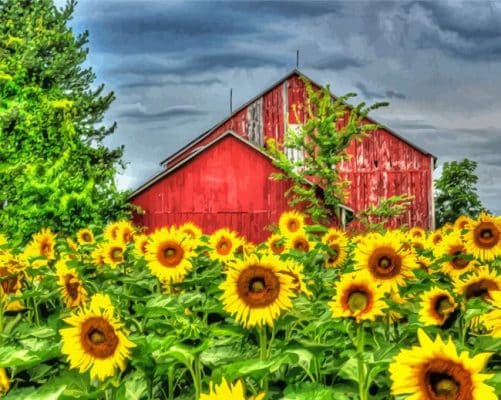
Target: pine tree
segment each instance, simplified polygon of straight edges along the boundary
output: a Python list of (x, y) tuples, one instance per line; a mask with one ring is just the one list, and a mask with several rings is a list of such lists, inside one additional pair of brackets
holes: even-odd
[(435, 182), (435, 190), (436, 222), (438, 227), (442, 226), (447, 223), (453, 223), (459, 216), (463, 215), (475, 218), (478, 216), (483, 207), (476, 191), (476, 185), (478, 178), (475, 173), (477, 162), (464, 158), (461, 162), (453, 161), (449, 163), (444, 163), (441, 176)]
[(88, 31), (76, 36), (68, 25), (77, 3), (71, 0), (61, 9), (56, 8), (51, 0), (0, 0), (0, 229), (6, 234), (24, 239), (43, 227), (51, 227), (54, 231), (69, 234), (86, 225), (99, 225), (126, 212), (125, 194), (118, 191), (115, 184), (116, 169), (121, 166), (122, 148), (109, 149), (103, 145), (103, 140), (115, 130), (116, 125), (102, 126), (103, 115), (114, 99), (114, 93), (104, 91), (104, 85), (94, 86), (95, 76), (91, 69), (82, 67), (88, 53)]

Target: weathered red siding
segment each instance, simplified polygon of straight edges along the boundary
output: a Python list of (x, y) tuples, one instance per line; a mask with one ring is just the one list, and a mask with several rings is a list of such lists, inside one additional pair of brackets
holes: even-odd
[[(264, 155), (236, 139), (229, 137), (204, 150), (191, 161), (138, 194), (132, 202), (145, 208), (147, 213), (142, 222), (150, 228), (171, 224), (178, 224), (191, 220), (201, 225), (208, 233), (225, 225), (242, 233), (255, 240), (260, 240), (268, 234), (262, 231), (263, 227), (276, 221), (281, 212), (287, 209), (287, 203), (283, 196), (287, 186), (282, 182), (271, 181), (267, 178), (275, 169)], [(432, 209), (432, 172), (433, 158), (388, 130), (382, 127), (361, 142), (352, 142), (347, 151), (353, 157), (339, 166), (342, 178), (351, 181), (346, 205), (358, 212), (382, 198), (406, 193), (414, 196), (414, 200), (406, 215), (392, 220), (390, 225), (395, 226), (403, 224), (431, 228), (433, 224)], [(305, 86), (298, 73), (294, 73), (254, 99), (212, 130), (168, 160), (164, 167), (170, 169), (179, 164), (196, 150), (211, 143), (229, 130), (254, 143), (264, 144), (267, 139), (272, 138), (282, 144), (287, 123), (296, 124), (306, 121), (304, 107), (306, 96)]]
[(227, 135), (133, 198), (133, 203), (142, 207), (146, 214), (135, 217), (135, 223), (147, 227), (149, 231), (168, 225), (178, 225), (191, 221), (202, 227), (205, 233), (211, 233), (216, 230), (225, 227), (235, 230), (255, 242), (265, 240), (271, 232), (263, 229), (268, 225), (277, 222), (281, 213), (289, 208), (283, 194), (288, 187), (286, 183), (269, 181), (270, 173), (279, 171), (271, 164), (270, 159), (255, 149), (245, 144), (231, 135)]

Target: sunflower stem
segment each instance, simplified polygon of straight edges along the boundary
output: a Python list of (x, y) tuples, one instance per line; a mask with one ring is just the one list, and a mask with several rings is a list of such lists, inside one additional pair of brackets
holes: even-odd
[(168, 378), (168, 400), (174, 400), (174, 367), (172, 366), (170, 367), (169, 367), (167, 376)]
[[(268, 358), (267, 340), (267, 336), (266, 325), (261, 326), (263, 327), (257, 327), (259, 337), (260, 353), (260, 360), (265, 362)], [(269, 377), (265, 376), (262, 381), (263, 390), (267, 392), (268, 390), (268, 378)], [(271, 355), (271, 345), (269, 350)]]
[(367, 400), (366, 379), (366, 366), (364, 360), (365, 334), (363, 323), (358, 324), (356, 340), (357, 346), (357, 354), (358, 374), (359, 400)]
[(197, 400), (199, 399), (201, 392), (201, 365), (199, 356), (198, 355), (195, 357), (194, 366), (195, 378), (196, 386), (195, 384), (196, 398)]

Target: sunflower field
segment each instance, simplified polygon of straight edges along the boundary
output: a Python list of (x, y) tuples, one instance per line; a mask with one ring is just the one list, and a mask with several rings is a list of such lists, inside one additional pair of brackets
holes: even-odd
[(102, 231), (92, 227), (75, 232), (74, 237), (60, 237), (47, 228), (35, 234), (25, 247), (0, 237), (0, 397), (7, 399), (169, 399), (236, 400), (247, 399), (324, 400), (335, 399), (496, 400), (501, 392), (501, 217), (482, 214), (475, 220), (464, 217), (431, 233), (418, 228), (351, 234), (337, 229), (307, 224), (300, 212), (292, 211), (282, 214), (278, 226), (265, 243), (253, 244), (236, 232), (223, 228), (207, 236), (194, 223), (163, 228), (147, 235), (127, 221), (112, 222)]

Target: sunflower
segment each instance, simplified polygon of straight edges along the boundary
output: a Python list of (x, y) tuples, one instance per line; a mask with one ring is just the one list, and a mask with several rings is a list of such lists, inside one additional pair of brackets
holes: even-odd
[(482, 317), (483, 322), (490, 335), (497, 338), (501, 338), (501, 291), (492, 291), (491, 296), (492, 300), (489, 301), (495, 308)]
[(97, 266), (102, 266), (105, 264), (105, 260), (104, 253), (105, 249), (103, 244), (98, 244), (94, 249), (91, 254), (91, 256), (93, 263)]
[(94, 236), (93, 232), (89, 229), (84, 228), (86, 229), (80, 229), (77, 233), (77, 240), (80, 245), (90, 244), (94, 243)]
[(309, 240), (304, 231), (299, 231), (295, 233), (287, 235), (286, 242), (286, 246), (285, 244), (287, 250), (292, 250), (304, 252), (306, 253), (312, 248), (312, 244)]
[(227, 312), (236, 316), (236, 319), (246, 327), (259, 326), (266, 324), (273, 326), (274, 320), (278, 318), (282, 310), (286, 310), (292, 307), (291, 298), (293, 294), (293, 284), (291, 276), (279, 272), (287, 269), (283, 262), (274, 256), (267, 255), (259, 259), (255, 254), (242, 261), (237, 261), (226, 272), (227, 276), (225, 281), (219, 286), (224, 292), (221, 299)]
[(51, 228), (45, 229), (44, 227), (40, 232), (33, 235), (32, 240), (27, 246), (25, 250), (25, 256), (28, 258), (36, 257), (37, 258), (44, 258), (36, 261), (31, 266), (39, 267), (47, 264), (49, 260), (55, 260), (55, 245), (56, 235), (52, 233)]
[(191, 247), (192, 240), (186, 240), (185, 235), (174, 227), (169, 228), (163, 228), (154, 232), (151, 236), (151, 241), (147, 248), (145, 258), (152, 273), (160, 280), (168, 283), (181, 281), (192, 268), (190, 258), (195, 255)]
[(116, 222), (109, 223), (104, 229), (104, 232), (103, 232), (105, 240), (110, 241), (115, 241), (120, 238), (119, 237), (118, 235), (120, 227), (120, 221)]
[(455, 222), (454, 224), (454, 228), (457, 232), (461, 233), (461, 231), (465, 230), (469, 224), (473, 223), (474, 221), (475, 220), (467, 216), (461, 215), (463, 216), (458, 217)]
[(441, 267), (442, 271), (452, 277), (460, 275), (473, 269), (476, 264), (472, 259), (471, 254), (468, 254), (466, 247), (459, 234), (454, 233), (445, 237), (436, 250), (435, 254), (437, 258), (446, 258), (446, 260), (442, 262)]
[(285, 248), (285, 238), (280, 234), (273, 234), (271, 235), (270, 235), (266, 242), (268, 248), (270, 253), (277, 255), (281, 254), (284, 252)]
[(296, 211), (283, 212), (279, 219), (279, 228), (281, 233), (285, 235), (298, 233), (304, 229), (305, 223), (305, 219), (304, 215)]
[(108, 265), (112, 268), (116, 268), (116, 267), (124, 262), (125, 258), (124, 259), (125, 246), (122, 242), (114, 241), (115, 242), (110, 242), (103, 244), (102, 250), (102, 254), (104, 263)]
[(501, 277), (494, 271), (490, 271), (488, 266), (481, 266), (472, 274), (467, 275), (464, 280), (457, 278), (454, 281), (455, 289), (458, 294), (464, 296), (465, 300), (468, 300), (479, 297), (486, 301), (491, 300), (492, 298), (491, 292), (501, 290)]
[(452, 315), (458, 306), (454, 298), (448, 291), (435, 287), (422, 294), (421, 299), (419, 317), (420, 321), (426, 326), (434, 325), (436, 326), (440, 326), (444, 325), (451, 315)]
[(376, 317), (384, 315), (383, 309), (387, 307), (383, 299), (385, 294), (375, 283), (370, 274), (366, 271), (344, 274), (339, 282), (336, 283), (336, 293), (329, 305), (333, 316), (338, 318), (345, 317), (353, 317), (358, 322), (365, 320), (370, 320), (374, 321)]
[(312, 296), (311, 290), (310, 292), (304, 282), (304, 273), (303, 275), (304, 266), (296, 261), (288, 260), (282, 264), (284, 268), (280, 270), (280, 273), (288, 275), (292, 278), (292, 285), (291, 289), (295, 294), (304, 293), (308, 297)]
[(483, 382), (494, 375), (481, 373), (491, 353), (481, 353), (471, 359), (466, 351), (458, 355), (456, 348), (451, 339), (445, 344), (438, 335), (434, 342), (427, 336), (423, 330), (419, 328), (418, 333), (419, 346), (414, 346), (410, 349), (402, 349), (390, 365), (389, 370), (391, 375), (392, 385), (391, 391), (393, 395), (410, 395), (408, 399), (421, 400), (498, 400), (493, 388)]
[(140, 257), (144, 257), (146, 255), (147, 251), (147, 247), (149, 244), (149, 237), (144, 234), (140, 234), (135, 236), (134, 251), (135, 254)]
[(8, 377), (4, 368), (0, 368), (0, 395), (3, 394), (7, 393), (10, 387), (10, 382)]
[(398, 291), (398, 286), (405, 286), (406, 280), (414, 278), (412, 270), (418, 267), (415, 256), (410, 246), (403, 246), (403, 236), (397, 231), (388, 231), (383, 235), (378, 233), (374, 233), (366, 236), (359, 244), (355, 250), (354, 254), (355, 266), (356, 270), (367, 270), (372, 276), (375, 281), (382, 286), (385, 291), (391, 289)]
[[(221, 383), (222, 384), (216, 385), (211, 381), (210, 384), (209, 394), (200, 394), (200, 400), (246, 400), (245, 394), (245, 390), (243, 384), (241, 380), (232, 385), (227, 382), (223, 376)], [(248, 400), (260, 400), (264, 399), (265, 393), (258, 394), (260, 395), (249, 397)]]
[(182, 233), (188, 236), (194, 243), (198, 243), (203, 234), (203, 233), (202, 229), (195, 224), (191, 222), (187, 222), (179, 227), (178, 230)]
[(124, 244), (125, 247), (128, 243), (130, 243), (134, 242), (135, 229), (132, 223), (128, 221), (122, 220), (124, 221), (118, 221), (117, 224), (116, 240)]
[(335, 228), (330, 228), (324, 235), (322, 238), (322, 243), (329, 248), (325, 262), (325, 266), (329, 268), (336, 268), (342, 266), (346, 260), (348, 255), (348, 239), (343, 232)]
[(243, 245), (243, 241), (236, 233), (225, 228), (218, 230), (211, 235), (209, 239), (209, 245), (212, 249), (209, 254), (210, 258), (213, 260), (218, 260), (222, 262), (233, 261), (236, 257), (236, 253)]
[(9, 295), (21, 295), (21, 280), (22, 276), (20, 272), (7, 264), (2, 263), (0, 267), (0, 278), (2, 278), (0, 281), (0, 301), (3, 301), (5, 305), (4, 306), (6, 311), (19, 311), (24, 309), (23, 303), (19, 300), (15, 300), (9, 301)]
[(91, 379), (103, 380), (114, 375), (117, 366), (124, 372), (125, 368), (125, 360), (130, 357), (130, 351), (135, 345), (127, 339), (124, 333), (123, 324), (114, 315), (115, 311), (108, 296), (104, 295), (93, 295), (89, 305), (79, 309), (63, 320), (72, 327), (59, 330), (63, 340), (62, 353), (68, 356), (71, 368), (78, 368), (81, 374), (90, 369)]
[(413, 239), (426, 239), (426, 233), (424, 229), (420, 227), (412, 227), (408, 232), (408, 236)]
[(435, 250), (440, 244), (444, 239), (446, 236), (446, 234), (442, 226), (442, 229), (438, 229), (434, 231), (429, 235), (428, 240), (428, 247), (430, 247), (433, 251), (435, 255)]
[(484, 213), (481, 213), (478, 220), (469, 223), (466, 227), (468, 231), (464, 236), (467, 248), (469, 252), (482, 261), (492, 261), (497, 257), (501, 256), (501, 220)]
[(56, 264), (56, 273), (58, 277), (58, 283), (60, 287), (60, 291), (66, 306), (66, 307), (70, 308), (79, 306), (85, 302), (87, 298), (87, 293), (75, 269), (68, 267), (65, 259), (61, 259)]

